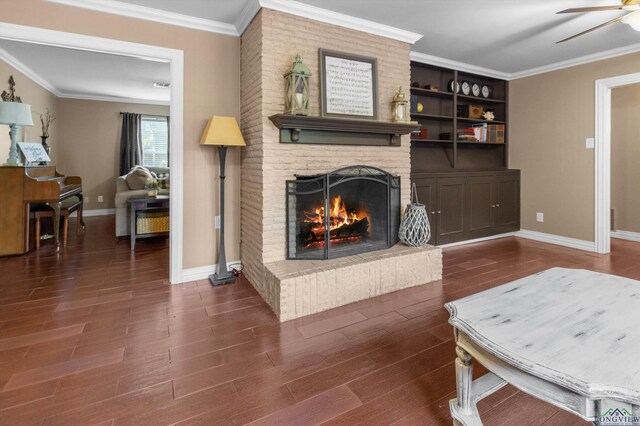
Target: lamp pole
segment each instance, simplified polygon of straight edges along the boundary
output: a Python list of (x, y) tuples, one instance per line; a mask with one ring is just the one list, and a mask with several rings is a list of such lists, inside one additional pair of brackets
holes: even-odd
[(220, 224), (217, 272), (209, 276), (210, 283), (215, 286), (235, 282), (235, 276), (227, 270), (227, 266), (225, 250), (224, 231), (224, 198), (225, 176), (225, 164), (227, 147), (223, 145), (218, 147), (220, 162)]
[(5, 165), (10, 166), (22, 166), (18, 152), (16, 140), (17, 128), (16, 124), (10, 124), (10, 144), (9, 157)]

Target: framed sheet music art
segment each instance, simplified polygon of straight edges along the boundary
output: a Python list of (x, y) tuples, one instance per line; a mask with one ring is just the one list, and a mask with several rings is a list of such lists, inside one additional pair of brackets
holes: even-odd
[(51, 160), (41, 143), (19, 142), (17, 144), (22, 152), (24, 156), (27, 163), (34, 164), (41, 164), (46, 163), (51, 161)]
[(367, 57), (323, 49), (319, 49), (320, 71), (321, 113), (322, 117), (335, 117), (369, 119), (377, 120), (377, 62), (376, 58)]

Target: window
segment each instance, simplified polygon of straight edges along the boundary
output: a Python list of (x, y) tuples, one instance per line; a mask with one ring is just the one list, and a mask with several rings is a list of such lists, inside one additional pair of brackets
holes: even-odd
[(146, 167), (169, 167), (169, 145), (168, 122), (167, 117), (159, 116), (147, 116), (143, 115), (141, 118), (141, 141), (143, 154), (142, 159), (142, 165)]

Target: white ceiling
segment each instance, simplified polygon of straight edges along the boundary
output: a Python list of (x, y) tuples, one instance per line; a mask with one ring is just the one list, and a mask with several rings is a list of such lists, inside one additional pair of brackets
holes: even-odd
[[(409, 39), (416, 33), (423, 36), (412, 47), (414, 57), (424, 55), (421, 59), (436, 63), (456, 62), (469, 65), (469, 69), (507, 78), (513, 78), (561, 64), (571, 64), (585, 57), (640, 50), (640, 33), (623, 24), (616, 24), (559, 45), (555, 42), (621, 15), (618, 11), (557, 15), (557, 11), (565, 8), (617, 4), (617, 0), (365, 0), (60, 0), (48, 0), (60, 3), (93, 9), (233, 35), (240, 34), (261, 5), (331, 22), (351, 23), (353, 17), (368, 21), (356, 23), (368, 30), (394, 35), (394, 28), (406, 31), (399, 36)], [(170, 81), (169, 64), (128, 57), (10, 41), (0, 39), (0, 58), (5, 60), (59, 96), (128, 102), (169, 103), (169, 89), (152, 88), (152, 81)]]
[(140, 59), (132, 57), (100, 53), (0, 39), (0, 57), (26, 75), (60, 97), (128, 102), (140, 102), (156, 104), (168, 104), (170, 99), (170, 88), (153, 88), (153, 82), (170, 82), (170, 67), (168, 63)]
[[(557, 11), (573, 7), (620, 4), (618, 0), (400, 0), (296, 0), (294, 1), (424, 35), (412, 48), (412, 51), (489, 69), (508, 74), (515, 74), (543, 66), (615, 49), (628, 47), (640, 43), (640, 33), (633, 30), (627, 25), (618, 23), (557, 46), (555, 42), (621, 15), (619, 11), (556, 15)], [(118, 0), (129, 5), (138, 5), (230, 24), (238, 24), (243, 9), (251, 0)], [(291, 0), (275, 0), (271, 3), (291, 3)]]

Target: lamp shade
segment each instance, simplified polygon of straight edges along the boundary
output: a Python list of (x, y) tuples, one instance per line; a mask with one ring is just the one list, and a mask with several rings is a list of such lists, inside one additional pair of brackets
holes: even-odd
[(24, 126), (33, 126), (33, 124), (30, 105), (16, 102), (0, 102), (0, 124)]
[(635, 11), (624, 16), (621, 21), (622, 23), (630, 25), (635, 31), (640, 31), (640, 15), (639, 11)]
[(213, 116), (209, 121), (202, 136), (200, 143), (201, 145), (236, 146), (244, 146), (246, 145), (239, 128), (235, 117)]

